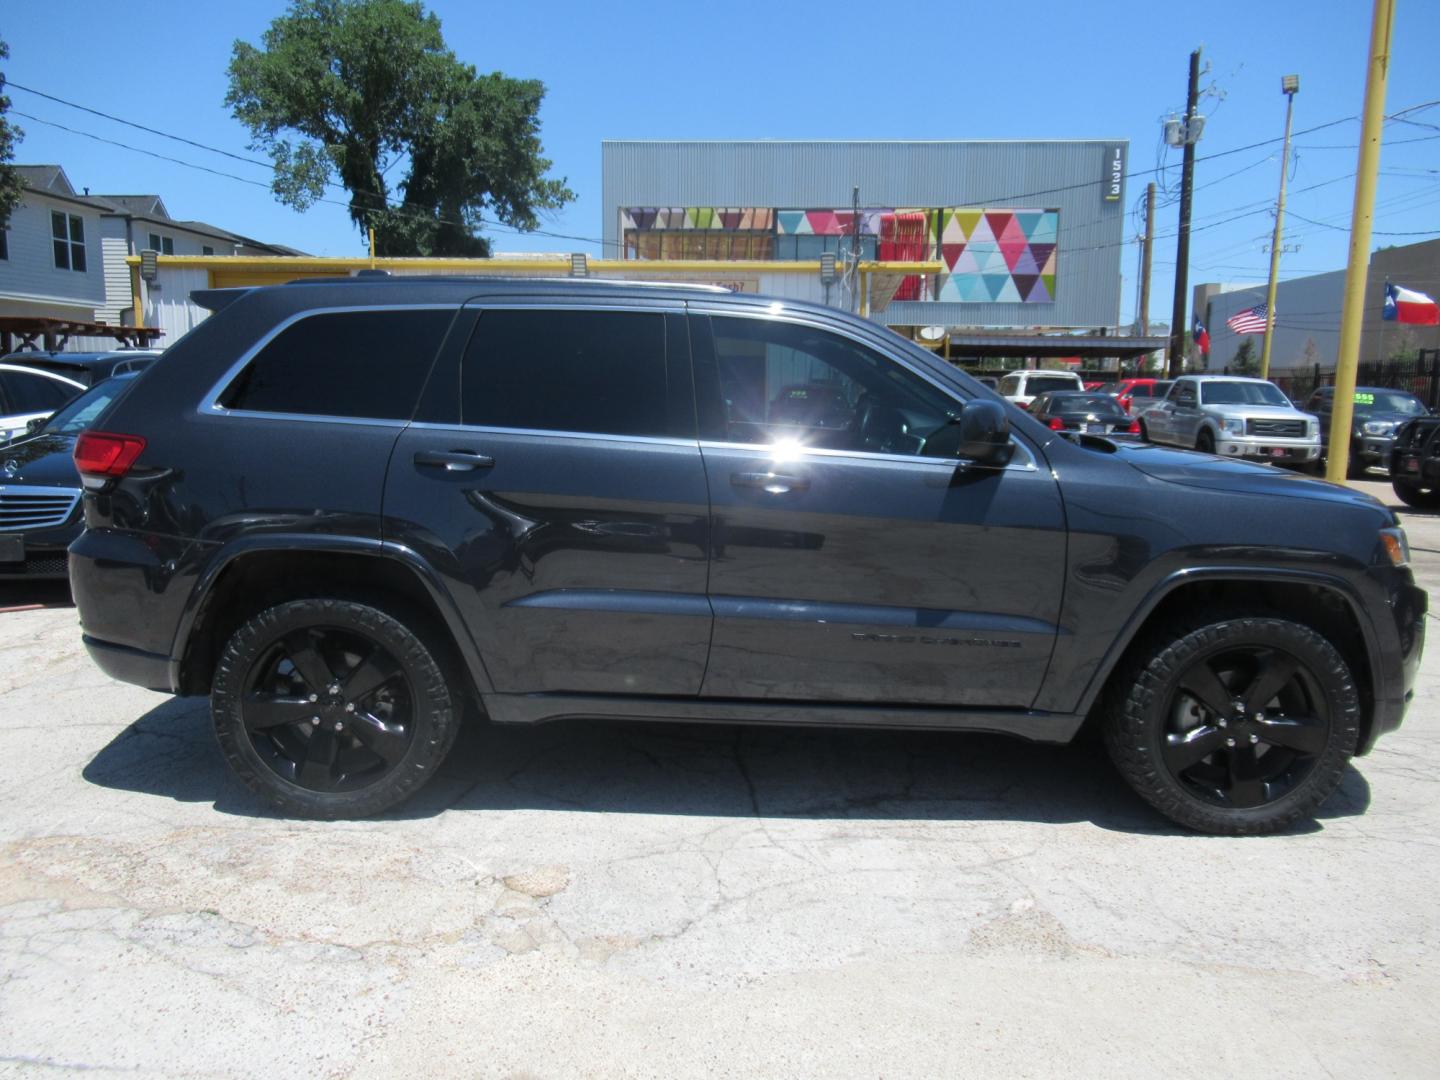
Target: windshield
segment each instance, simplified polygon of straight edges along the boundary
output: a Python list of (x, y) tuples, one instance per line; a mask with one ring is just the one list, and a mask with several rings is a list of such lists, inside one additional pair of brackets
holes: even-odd
[(107, 407), (135, 381), (134, 376), (107, 379), (71, 401), (53, 415), (40, 430), (39, 434), (76, 435), (89, 427)]
[(1201, 402), (1208, 405), (1225, 404), (1235, 404), (1291, 406), (1290, 402), (1276, 385), (1267, 382), (1213, 381), (1201, 383)]
[(1072, 394), (1056, 395), (1050, 399), (1047, 411), (1058, 414), (1086, 414), (1123, 415), (1123, 410), (1113, 396), (1100, 393), (1092, 394)]
[(1391, 413), (1412, 416), (1425, 415), (1427, 410), (1416, 396), (1403, 392), (1376, 390), (1374, 391), (1357, 391), (1355, 397), (1354, 412), (1358, 414)]

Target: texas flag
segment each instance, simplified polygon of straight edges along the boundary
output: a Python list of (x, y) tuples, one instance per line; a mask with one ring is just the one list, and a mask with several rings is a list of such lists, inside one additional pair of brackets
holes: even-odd
[(1385, 297), (1382, 315), (1384, 320), (1419, 325), (1440, 325), (1440, 307), (1434, 299), (1420, 292), (1404, 288), (1387, 282), (1385, 288)]
[(1210, 349), (1210, 338), (1206, 329), (1202, 322), (1196, 317), (1193, 328), (1192, 337), (1202, 356), (1208, 356)]

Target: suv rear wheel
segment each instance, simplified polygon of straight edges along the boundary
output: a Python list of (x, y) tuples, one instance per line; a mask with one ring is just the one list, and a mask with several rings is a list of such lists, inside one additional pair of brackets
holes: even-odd
[(1174, 624), (1149, 636), (1133, 653), (1112, 684), (1105, 729), (1107, 747), (1120, 772), (1141, 796), (1176, 823), (1202, 832), (1235, 835), (1274, 833), (1312, 815), (1336, 787), (1358, 740), (1360, 713), (1356, 685), (1343, 659), (1331, 643), (1309, 627), (1278, 617), (1215, 617), (1198, 625)]
[(373, 815), (404, 801), (428, 781), (450, 750), (457, 732), (459, 712), (435, 648), (390, 614), (366, 604), (329, 598), (296, 600), (272, 607), (251, 618), (230, 638), (218, 662), (212, 683), (212, 711), (218, 740), (232, 768), (248, 786), (286, 814), (327, 819)]

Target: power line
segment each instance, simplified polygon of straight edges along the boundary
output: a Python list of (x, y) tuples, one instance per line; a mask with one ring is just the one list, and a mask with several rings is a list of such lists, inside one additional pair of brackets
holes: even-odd
[[(1391, 236), (1428, 236), (1440, 234), (1440, 229), (1433, 230), (1399, 231), (1371, 230), (1374, 235)], [(1351, 231), (1348, 226), (1335, 225), (1309, 218), (1292, 211), (1292, 216), (1307, 223), (1336, 231), (1347, 232)]]
[[(149, 133), (239, 161), (274, 171), (274, 164), (236, 154), (230, 151), (145, 125), (42, 91), (14, 82), (7, 82), (7, 86)], [(1103, 177), (1095, 180), (1028, 192), (988, 197), (984, 201), (1011, 201), (1091, 187), (1109, 182)], [(1270, 138), (1251, 144), (1197, 157), (1196, 162), (1213, 160), (1276, 143), (1282, 139)], [(1347, 116), (1305, 129), (1294, 134), (1301, 135), (1312, 133), (1355, 120), (1355, 116)], [(1395, 113), (1395, 117), (1440, 103), (1439, 100), (1407, 107)], [(1150, 175), (1159, 170), (1140, 170), (1124, 174), (1124, 180)], [(603, 243), (592, 238), (584, 238), (533, 230), (543, 235), (553, 235), (569, 239), (584, 239), (590, 242)], [(448, 222), (444, 223), (465, 226), (463, 222)], [(327, 180), (327, 186), (342, 187)]]
[[(7, 81), (7, 86), (152, 134), (275, 172), (275, 165), (129, 120), (24, 85)], [(199, 171), (271, 190), (271, 184), (141, 148), (15, 110), (15, 115), (80, 136)], [(382, 207), (369, 208), (322, 197), (315, 201), (363, 214), (386, 212), (412, 213), (438, 223), (469, 229), (477, 224), (433, 216), (420, 209), (388, 205), (378, 193), (352, 193), (352, 197), (381, 198)], [(536, 235), (619, 248), (623, 242), (539, 229), (521, 229), (480, 218), (479, 226), (514, 235)], [(1107, 181), (1103, 178), (1057, 187), (1007, 195), (988, 196), (980, 202), (1011, 202), (1095, 186)], [(1269, 200), (1213, 212), (1210, 217), (1242, 209), (1244, 213), (1193, 227), (1192, 232), (1205, 231), (1270, 209)], [(1272, 138), (1195, 158), (1197, 163), (1229, 156), (1281, 142), (1281, 138)], [(1128, 239), (1084, 247), (1065, 246), (1068, 255), (1126, 245)], [(1440, 105), (1439, 99), (1402, 108), (1386, 119), (1401, 120), (1406, 114)], [(1355, 120), (1352, 115), (1310, 127), (1294, 133), (1301, 136)], [(1269, 156), (1201, 186), (1210, 186), (1269, 161)], [(1125, 179), (1164, 174), (1165, 167), (1158, 165), (1156, 169), (1125, 173)], [(1349, 174), (1295, 190), (1295, 195), (1346, 179)], [(1383, 232), (1379, 235), (1432, 235), (1435, 231), (1407, 232)], [(1293, 214), (1297, 218), (1327, 228), (1341, 228)], [(327, 180), (325, 186), (345, 190), (343, 186)], [(1175, 233), (1158, 233), (1156, 239), (1171, 237)], [(1439, 136), (1399, 142), (1425, 141)]]

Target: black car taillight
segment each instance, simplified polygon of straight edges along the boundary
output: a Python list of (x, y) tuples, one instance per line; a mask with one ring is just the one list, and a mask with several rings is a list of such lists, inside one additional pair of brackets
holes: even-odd
[(146, 447), (146, 440), (139, 436), (88, 430), (80, 434), (74, 446), (73, 458), (83, 483), (87, 488), (103, 486), (106, 482), (125, 476)]

